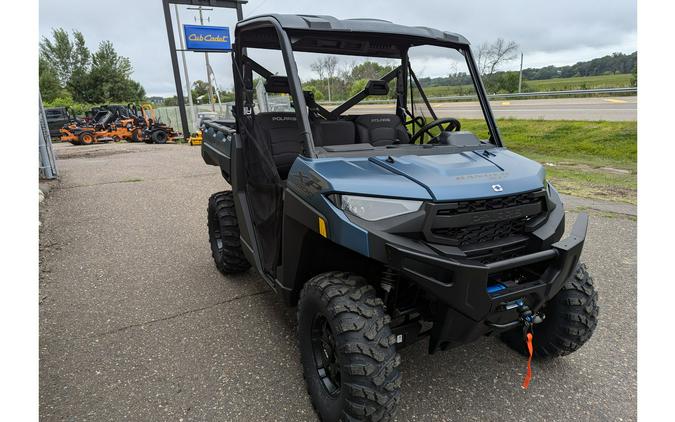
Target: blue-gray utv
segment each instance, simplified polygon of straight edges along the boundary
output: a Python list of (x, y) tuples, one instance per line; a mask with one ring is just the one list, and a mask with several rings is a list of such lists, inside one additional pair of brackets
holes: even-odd
[[(216, 267), (224, 274), (241, 273), (252, 267), (291, 306), (297, 306), (299, 346), (306, 384), (314, 406), (322, 421), (392, 420), (401, 393), (398, 349), (427, 338), (430, 353), (467, 343), (487, 335), (498, 335), (518, 352), (527, 353), (530, 345), (535, 358), (553, 358), (574, 352), (591, 337), (598, 319), (597, 292), (580, 258), (589, 218), (581, 213), (564, 239), (564, 210), (559, 194), (546, 178), (543, 166), (508, 150), (503, 143), (468, 42), (462, 35), (423, 27), (409, 27), (373, 19), (339, 20), (328, 16), (268, 15), (241, 20), (236, 26), (232, 57), (235, 86), (234, 120), (206, 121), (201, 155), (207, 164), (219, 166), (231, 189), (212, 195), (208, 205), (209, 238)], [(419, 75), (439, 70), (467, 83), (457, 87), (475, 99), (470, 103), (431, 102), (423, 87), (430, 80)], [(348, 99), (341, 104), (319, 97), (338, 93), (340, 80), (353, 79)], [(352, 64), (345, 78), (334, 78), (341, 61)], [(307, 84), (308, 68), (324, 76)]]

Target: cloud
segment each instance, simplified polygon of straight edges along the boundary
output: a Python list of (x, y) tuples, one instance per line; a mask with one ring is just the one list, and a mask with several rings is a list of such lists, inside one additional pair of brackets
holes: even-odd
[[(636, 1), (616, 0), (570, 0), (563, 2), (532, 0), (477, 0), (472, 2), (433, 0), (418, 2), (403, 0), (378, 1), (344, 0), (337, 2), (298, 0), (291, 2), (279, 0), (251, 0), (244, 7), (244, 16), (272, 13), (328, 14), (339, 18), (370, 17), (389, 20), (402, 24), (428, 26), (465, 35), (476, 46), (499, 37), (517, 42), (524, 53), (527, 67), (569, 64), (618, 51), (627, 53), (637, 50)], [(119, 53), (130, 58), (135, 69), (133, 77), (144, 85), (149, 95), (174, 95), (175, 91), (162, 8), (160, 0), (116, 0), (113, 5), (95, 5), (87, 0), (69, 0), (57, 1), (41, 0), (40, 5), (40, 36), (48, 36), (52, 28), (77, 29), (84, 34), (90, 48), (95, 49), (99, 42), (105, 40), (112, 41)], [(219, 85), (224, 88), (232, 86), (231, 63), (227, 54), (211, 54), (211, 60)], [(419, 57), (420, 65), (427, 77), (447, 74), (450, 61)], [(206, 79), (203, 53), (186, 53), (191, 79)], [(218, 10), (206, 13), (210, 18), (209, 24), (234, 26), (236, 22), (234, 10)], [(298, 65), (303, 79), (312, 77), (307, 59), (298, 59)], [(194, 23), (195, 12), (179, 7), (183, 24)]]

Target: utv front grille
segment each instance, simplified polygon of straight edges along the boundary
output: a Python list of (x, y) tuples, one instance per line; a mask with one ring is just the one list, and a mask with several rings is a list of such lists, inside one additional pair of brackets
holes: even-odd
[(465, 246), (498, 240), (509, 237), (513, 235), (523, 233), (525, 224), (524, 218), (511, 220), (493, 223), (454, 228), (436, 229), (432, 230), (435, 236), (440, 236), (450, 241), (457, 246)]
[(452, 203), (428, 204), (425, 231), (426, 241), (443, 244), (462, 248), (524, 235), (538, 226), (543, 221), (547, 211), (545, 192), (542, 190), (501, 197), (457, 202)]

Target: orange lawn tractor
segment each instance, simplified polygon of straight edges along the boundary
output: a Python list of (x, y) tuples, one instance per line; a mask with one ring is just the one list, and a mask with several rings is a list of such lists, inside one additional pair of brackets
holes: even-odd
[(142, 141), (148, 143), (163, 144), (174, 141), (175, 138), (181, 136), (174, 129), (161, 122), (155, 112), (156, 110), (149, 104), (144, 104), (139, 107), (131, 103), (128, 107), (131, 113), (135, 116), (137, 123), (137, 129), (133, 131), (132, 135), (129, 139), (130, 142), (138, 142)]
[(70, 142), (75, 145), (87, 145), (111, 141), (118, 142), (124, 139), (129, 140), (138, 130), (137, 123), (137, 119), (133, 116), (128, 107), (113, 105), (102, 106), (94, 110), (93, 117), (90, 122), (77, 121), (72, 121), (60, 129), (61, 135), (61, 140)]
[(110, 120), (112, 113), (106, 110), (96, 109), (98, 110), (93, 110), (93, 115), (91, 121), (79, 121), (75, 120), (68, 123), (60, 129), (61, 136), (60, 137), (62, 142), (69, 142), (74, 145), (92, 144), (96, 142), (96, 138), (95, 133), (99, 131), (103, 130), (106, 121)]

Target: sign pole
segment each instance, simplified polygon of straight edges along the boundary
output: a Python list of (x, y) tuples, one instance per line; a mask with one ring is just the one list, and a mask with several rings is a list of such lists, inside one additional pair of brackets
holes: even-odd
[[(170, 8), (170, 4), (181, 4), (189, 6), (207, 6), (230, 9), (236, 9), (237, 15), (237, 21), (242, 20), (243, 16), (242, 5), (247, 3), (247, 0), (162, 0), (163, 8), (168, 39), (177, 97), (184, 137), (187, 139), (190, 133), (178, 61), (176, 45), (172, 20)], [(210, 30), (215, 28), (218, 32), (216, 36), (220, 39), (214, 40), (207, 40), (206, 44), (197, 42), (197, 46), (194, 45), (194, 40), (188, 39), (187, 33), (185, 33), (185, 42), (187, 49), (195, 51), (202, 50), (205, 52), (212, 51), (220, 52), (231, 51), (229, 28), (225, 27), (208, 27)], [(220, 42), (220, 46), (214, 45), (213, 41)], [(210, 86), (210, 96), (213, 96), (212, 86)], [(184, 31), (189, 25), (185, 25), (180, 31)], [(211, 101), (213, 110), (215, 111), (215, 104)], [(207, 62), (207, 73), (210, 66)], [(191, 98), (191, 89), (189, 92)], [(181, 44), (183, 39), (181, 36)]]
[(178, 105), (180, 114), (183, 136), (185, 140), (190, 135), (187, 115), (185, 106), (185, 102), (176, 51), (176, 46), (169, 4), (170, 0), (162, 0), (166, 27), (169, 44), (170, 53), (177, 94)]
[(191, 85), (189, 77), (185, 54), (185, 47), (183, 39), (182, 28), (179, 14), (178, 5), (174, 3), (174, 8), (176, 16), (178, 28), (179, 28), (179, 39), (180, 43), (181, 55), (187, 90), (188, 96), (188, 103), (190, 107), (190, 115), (194, 128), (197, 124), (197, 118), (196, 111), (194, 107), (191, 89)]

